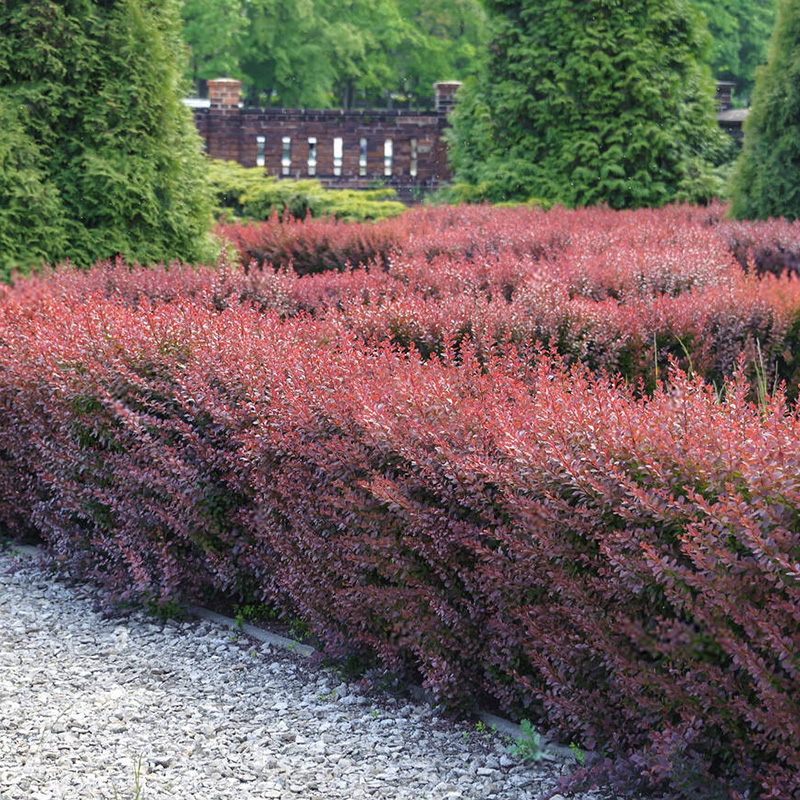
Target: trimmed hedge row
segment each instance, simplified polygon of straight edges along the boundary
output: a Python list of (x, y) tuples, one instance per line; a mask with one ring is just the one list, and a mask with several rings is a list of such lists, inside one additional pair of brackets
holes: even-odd
[(253, 261), (278, 268), (291, 264), (300, 275), (327, 269), (342, 270), (348, 262), (353, 266), (397, 253), (410, 257), (448, 255), (466, 262), (504, 251), (549, 262), (563, 252), (591, 239), (596, 245), (618, 242), (630, 236), (657, 251), (657, 243), (671, 236), (676, 247), (680, 245), (680, 236), (704, 236), (714, 254), (722, 247), (728, 260), (731, 254), (741, 266), (758, 274), (796, 272), (800, 263), (800, 220), (738, 221), (725, 218), (726, 206), (714, 204), (703, 208), (681, 205), (621, 212), (598, 207), (569, 210), (557, 207), (548, 210), (523, 206), (508, 208), (486, 205), (411, 209), (399, 217), (370, 224), (343, 223), (326, 219), (286, 220), (292, 224), (281, 226), (276, 216), (264, 223), (220, 223), (216, 234), (234, 244), (242, 256), (242, 265), (246, 267)]
[(103, 584), (110, 600), (170, 602), (202, 599), (210, 590), (274, 605), (303, 619), (329, 650), (419, 675), (434, 694), (457, 707), (487, 693), (509, 712), (540, 718), (553, 732), (615, 757), (614, 777), (623, 786), (665, 790), (672, 797), (792, 797), (800, 790), (800, 421), (778, 392), (756, 407), (741, 373), (720, 394), (678, 370), (647, 399), (620, 382), (569, 366), (544, 352), (477, 352), (465, 343), (428, 360), (385, 344), (369, 347), (345, 329), (332, 338), (330, 324), (235, 304), (218, 311), (206, 296), (143, 304), (88, 291), (83, 294), (8, 293), (0, 306), (0, 514), (5, 527), (34, 526), (62, 568)]
[(329, 217), (318, 219), (309, 218), (302, 220), (289, 217), (284, 220), (275, 213), (267, 221), (242, 224), (219, 223), (215, 232), (218, 237), (233, 246), (245, 269), (290, 267), (298, 276), (328, 271), (341, 271), (353, 266), (383, 258), (397, 245), (397, 241), (380, 227), (345, 223)]
[(609, 774), (621, 786), (663, 791), (670, 797), (789, 797), (799, 792), (800, 524), (798, 514), (798, 414), (770, 384), (784, 377), (796, 395), (800, 281), (772, 274), (758, 253), (793, 252), (795, 229), (779, 222), (750, 227), (721, 220), (720, 209), (675, 208), (618, 214), (597, 208), (573, 212), (482, 208), (420, 210), (372, 227), (314, 220), (241, 227), (240, 252), (258, 246), (275, 269), (173, 266), (147, 270), (109, 262), (83, 274), (62, 268), (21, 281), (0, 294), (0, 521), (8, 528), (44, 538), (61, 568), (103, 584), (109, 601), (186, 602), (220, 592), (247, 602), (267, 602), (305, 621), (330, 651), (417, 675), (444, 701), (461, 708), (482, 694), (615, 762), (596, 760), (586, 780)]
[(212, 160), (209, 165), (209, 177), (220, 212), (263, 221), (274, 214), (301, 219), (312, 217), (327, 216), (349, 221), (361, 221), (394, 217), (404, 213), (406, 207), (396, 199), (396, 191), (388, 188), (365, 190), (343, 189), (325, 189), (317, 179), (294, 180), (267, 175), (262, 167), (246, 168), (233, 161)]
[(346, 330), (367, 343), (387, 339), (427, 356), (466, 339), (477, 342), (485, 353), (510, 341), (523, 348), (536, 340), (549, 344), (569, 361), (617, 374), (649, 391), (673, 358), (683, 368), (721, 387), (744, 353), (751, 380), (762, 390), (786, 380), (788, 396), (794, 400), (800, 380), (800, 283), (794, 275), (777, 276), (742, 270), (730, 245), (706, 217), (712, 212), (678, 208), (617, 214), (605, 210), (553, 211), (466, 209), (463, 226), (452, 208), (420, 213), (414, 231), (345, 225), (331, 221), (279, 222), (240, 228), (241, 235), (269, 228), (273, 253), (263, 258), (276, 265), (296, 256), (315, 273), (299, 276), (295, 270), (233, 267), (221, 261), (216, 268), (188, 269), (175, 264), (168, 270), (130, 270), (122, 263), (104, 265), (81, 277), (65, 269), (22, 284), (15, 290), (33, 301), (35, 294), (55, 292), (77, 297), (94, 289), (136, 303), (195, 296), (219, 309), (243, 301), (287, 315), (312, 314), (334, 339)]

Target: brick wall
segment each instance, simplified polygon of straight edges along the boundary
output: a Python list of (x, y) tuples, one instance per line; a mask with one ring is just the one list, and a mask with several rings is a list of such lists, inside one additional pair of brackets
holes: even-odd
[[(333, 188), (369, 188), (379, 185), (395, 188), (401, 200), (413, 202), (421, 192), (434, 189), (449, 178), (446, 144), (443, 135), (459, 82), (435, 83), (436, 109), (433, 113), (404, 110), (315, 110), (242, 108), (239, 101), (241, 84), (237, 79), (208, 80), (209, 108), (194, 108), (194, 118), (210, 157), (236, 161), (246, 167), (263, 166), (268, 174), (294, 178), (316, 177), (323, 185)], [(742, 122), (748, 112), (730, 109), (730, 84), (719, 84), (717, 96), (719, 125), (737, 140), (741, 140)], [(391, 141), (391, 159), (387, 160), (386, 142)], [(341, 150), (340, 162), (334, 158), (337, 144)]]
[(442, 136), (458, 83), (436, 84), (436, 112), (401, 110), (314, 110), (242, 108), (239, 103), (240, 82), (230, 79), (208, 81), (210, 108), (194, 110), (195, 121), (210, 157), (236, 161), (246, 167), (263, 166), (269, 174), (295, 178), (316, 177), (326, 186), (341, 188), (367, 188), (382, 184), (395, 188), (402, 200), (411, 201), (423, 190), (433, 189), (449, 178), (446, 145)]

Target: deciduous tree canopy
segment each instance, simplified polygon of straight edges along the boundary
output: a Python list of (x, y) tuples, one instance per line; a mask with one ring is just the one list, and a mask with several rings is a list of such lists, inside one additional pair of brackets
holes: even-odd
[[(183, 0), (184, 36), (190, 48), (189, 77), (194, 81), (224, 76), (243, 78), (253, 101), (272, 102), (287, 106), (349, 106), (356, 102), (373, 105), (386, 103), (388, 93), (403, 101), (431, 102), (431, 84), (438, 80), (462, 79), (474, 73), (484, 45), (486, 14), (479, 0), (245, 0)], [(706, 17), (713, 40), (707, 59), (715, 78), (736, 82), (736, 97), (742, 102), (751, 96), (755, 67), (764, 62), (777, 0), (689, 0)]]
[(184, 7), (185, 36), (191, 52), (191, 78), (214, 78), (224, 74), (242, 79), (252, 102), (293, 107), (349, 107), (355, 104), (384, 105), (388, 102), (420, 104), (433, 101), (433, 81), (464, 78), (476, 69), (486, 16), (478, 0), (243, 0), (186, 0)]
[(242, 0), (184, 0), (182, 4), (183, 34), (189, 49), (189, 75), (192, 81), (230, 76), (239, 77), (241, 56), (248, 22)]
[(736, 96), (743, 101), (749, 99), (752, 91), (756, 67), (765, 62), (767, 45), (775, 17), (776, 0), (693, 0), (698, 8), (705, 14), (713, 41), (708, 59), (714, 77), (719, 80), (733, 81), (736, 85)]

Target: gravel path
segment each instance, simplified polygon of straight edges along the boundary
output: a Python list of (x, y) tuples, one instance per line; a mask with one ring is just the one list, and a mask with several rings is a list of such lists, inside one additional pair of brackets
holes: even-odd
[(139, 612), (123, 621), (104, 619), (93, 610), (92, 590), (57, 582), (30, 563), (21, 564), (6, 552), (0, 553), (0, 800), (175, 798), (182, 800), (340, 800), (377, 800), (465, 798), (507, 800), (535, 799), (550, 790), (564, 765), (554, 760), (527, 766), (510, 757), (496, 737), (481, 736), (472, 725), (441, 720), (429, 706), (362, 693), (316, 663), (291, 652), (236, 635), (216, 623), (193, 620), (162, 624)]

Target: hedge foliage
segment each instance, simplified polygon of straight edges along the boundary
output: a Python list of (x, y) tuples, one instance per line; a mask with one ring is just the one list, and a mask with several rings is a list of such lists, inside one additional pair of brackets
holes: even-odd
[[(800, 413), (779, 388), (751, 387), (743, 374), (759, 340), (766, 354), (798, 349), (800, 285), (794, 276), (742, 270), (731, 248), (722, 210), (681, 207), (621, 214), (597, 208), (575, 212), (479, 208), (423, 211), (381, 224), (398, 244), (385, 260), (360, 268), (302, 276), (283, 268), (130, 269), (120, 260), (81, 274), (63, 269), (19, 281), (0, 296), (0, 524), (42, 536), (60, 568), (101, 583), (109, 601), (186, 602), (220, 591), (245, 602), (266, 602), (305, 621), (327, 650), (419, 676), (436, 696), (457, 708), (487, 694), (508, 713), (534, 718), (553, 735), (582, 744), (591, 761), (571, 784), (611, 777), (619, 787), (688, 799), (794, 797), (800, 790)], [(662, 343), (680, 330), (684, 370), (659, 361)], [(716, 387), (702, 378), (714, 363), (722, 370)]]
[(263, 268), (289, 267), (298, 275), (334, 271), (341, 271), (385, 257), (398, 245), (398, 239), (385, 227), (348, 224), (329, 217), (318, 219), (296, 219), (290, 216), (282, 219), (275, 211), (270, 218), (262, 222), (232, 223), (220, 223), (216, 229), (217, 237), (233, 246), (244, 267)]
[[(744, 223), (723, 219), (724, 208), (693, 209), (679, 206), (657, 211), (616, 212), (596, 208), (577, 211), (479, 207), (412, 210), (403, 217), (368, 226), (346, 225), (327, 220), (281, 223), (277, 218), (262, 224), (219, 226), (218, 236), (233, 243), (250, 275), (230, 274), (226, 290), (269, 307), (278, 291), (283, 313), (313, 312), (317, 318), (333, 319), (366, 342), (385, 337), (426, 354), (440, 352), (447, 340), (456, 343), (470, 337), (489, 347), (502, 342), (547, 342), (567, 358), (651, 387), (672, 358), (717, 386), (732, 375), (739, 354), (746, 353), (750, 378), (760, 375), (773, 385), (785, 379), (790, 396), (795, 397), (800, 369), (796, 356), (798, 282), (780, 274), (800, 266), (800, 223)], [(265, 265), (281, 271), (274, 276), (260, 271)]]
[(266, 220), (274, 214), (301, 219), (311, 217), (330, 216), (342, 221), (361, 221), (382, 219), (397, 216), (406, 210), (406, 206), (395, 199), (396, 193), (393, 189), (383, 188), (369, 190), (325, 189), (317, 179), (294, 180), (265, 175), (263, 168), (245, 168), (235, 162), (215, 160), (210, 163), (210, 177), (220, 211), (255, 220)]

